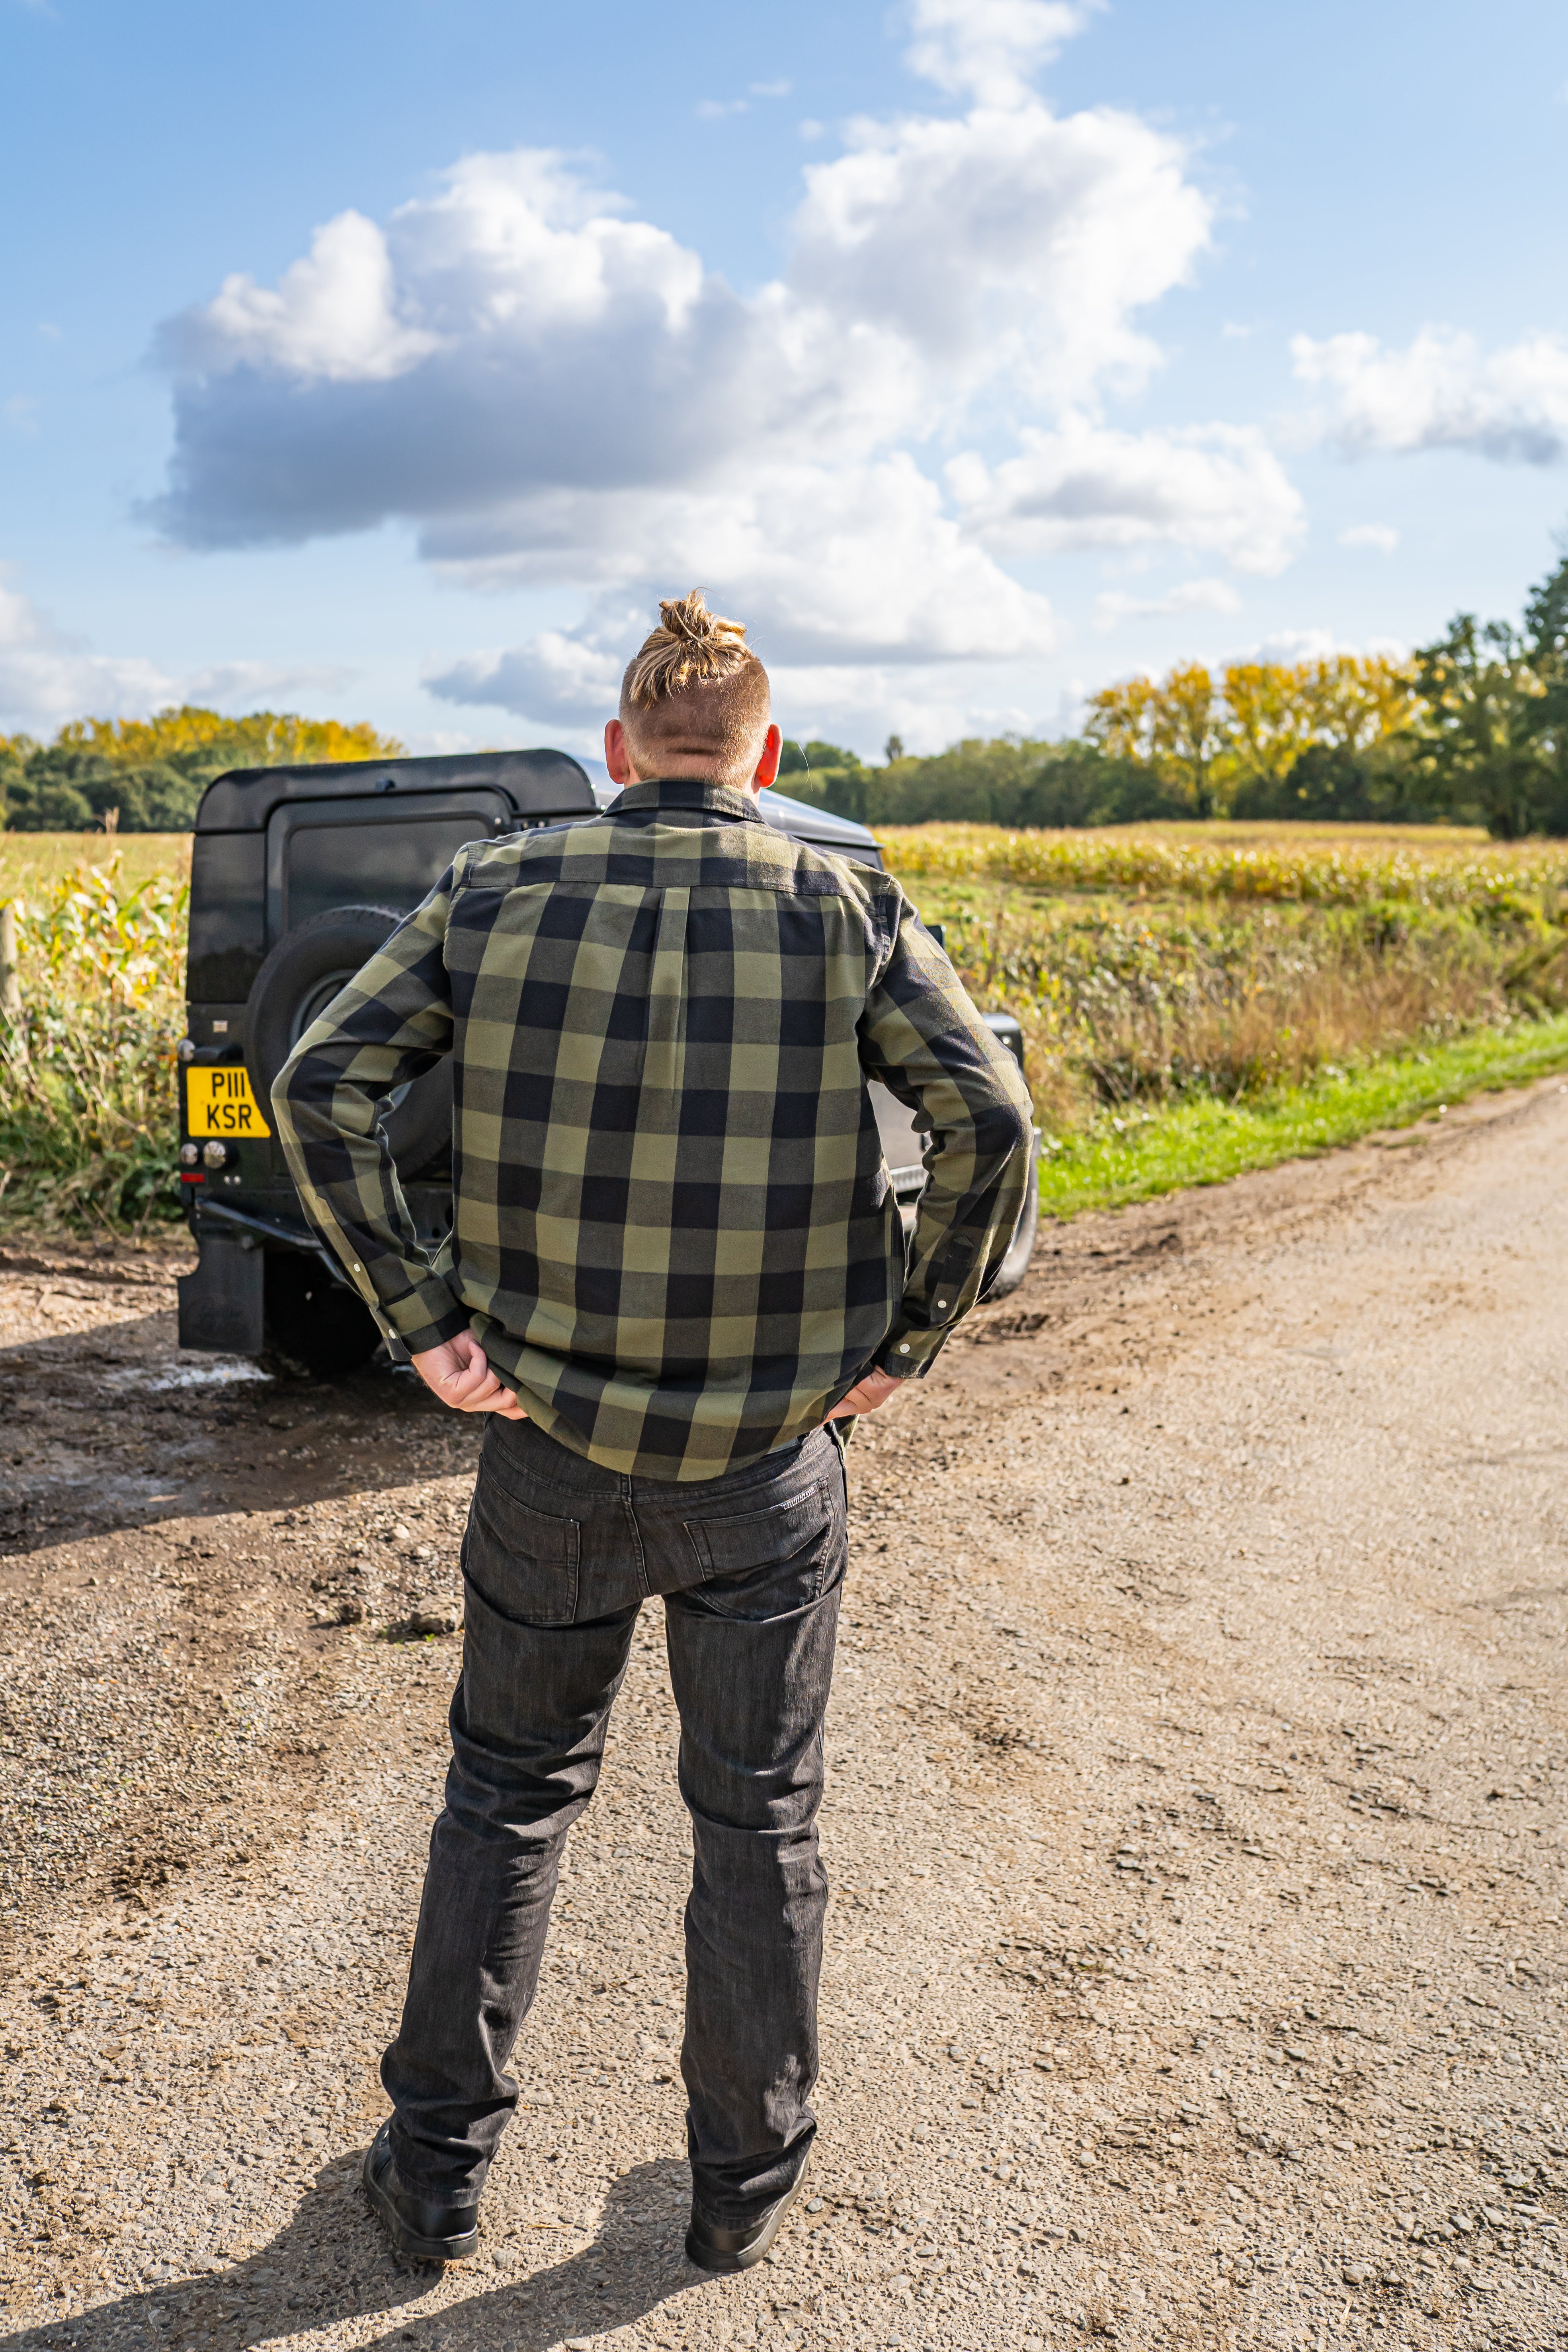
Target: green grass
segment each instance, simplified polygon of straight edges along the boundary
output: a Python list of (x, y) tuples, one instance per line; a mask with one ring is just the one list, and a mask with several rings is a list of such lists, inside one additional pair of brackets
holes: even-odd
[(1568, 1066), (1568, 1013), (1478, 1033), (1424, 1052), (1390, 1056), (1301, 1085), (1263, 1091), (1237, 1104), (1205, 1096), (1149, 1111), (1101, 1116), (1089, 1129), (1065, 1136), (1047, 1153), (1041, 1177), (1041, 1210), (1058, 1218), (1147, 1199), (1180, 1188), (1221, 1182), (1240, 1173), (1343, 1146), (1379, 1129), (1405, 1127), (1478, 1093), (1519, 1086)]

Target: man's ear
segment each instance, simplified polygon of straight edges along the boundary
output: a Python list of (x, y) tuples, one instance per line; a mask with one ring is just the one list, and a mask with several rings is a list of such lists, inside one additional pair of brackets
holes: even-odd
[(637, 770), (632, 761), (624, 726), (618, 718), (606, 722), (605, 732), (605, 761), (611, 779), (616, 784), (624, 788), (639, 781)]
[(753, 773), (752, 783), (754, 788), (760, 790), (773, 785), (778, 774), (783, 745), (782, 732), (776, 724), (770, 724), (766, 733), (763, 753)]

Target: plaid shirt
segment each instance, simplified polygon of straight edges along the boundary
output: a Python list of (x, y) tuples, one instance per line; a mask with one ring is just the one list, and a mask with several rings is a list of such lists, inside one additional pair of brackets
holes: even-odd
[[(983, 1023), (895, 878), (794, 842), (763, 820), (748, 793), (688, 780), (635, 784), (600, 815), (471, 845), (301, 1040), (272, 1095), (279, 1131), (307, 1212), (382, 1323), (416, 1353), (469, 1330), (542, 1430), (609, 1470), (665, 1480), (707, 1480), (808, 1433), (869, 1369), (923, 1374), (1005, 1256), (1032, 1173), (1032, 1108), (1015, 1060)], [(450, 1052), (455, 1056), (454, 1230), (432, 1255), (419, 1245), (376, 1113), (377, 1100)], [(865, 1081), (879, 1078), (930, 1128), (913, 1244), (906, 1241)]]

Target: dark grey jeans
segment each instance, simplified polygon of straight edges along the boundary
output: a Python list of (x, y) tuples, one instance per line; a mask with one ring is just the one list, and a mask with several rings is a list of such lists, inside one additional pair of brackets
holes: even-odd
[(799, 2177), (816, 2128), (809, 2098), (817, 2071), (816, 2001), (826, 1889), (814, 1826), (823, 1790), (823, 1734), (847, 1551), (847, 1502), (841, 1446), (826, 1429), (716, 1480), (684, 1485), (613, 1475), (560, 1446), (528, 1423), (490, 1422), (462, 1554), (467, 1585), (464, 1664), (450, 1715), (454, 1754), (431, 1849), (401, 2030), (382, 2062), (397, 2173), (415, 2193), (456, 2202), (477, 2194), (520, 2092), (506, 2068), (536, 1986), (563, 1841), (597, 1784), (607, 1726), (642, 1601), (664, 1595), (669, 1673), (681, 1722), (679, 1782), (692, 1823), (694, 1866), (686, 1916), (687, 2009), (682, 2060), (693, 2184), (703, 2210), (723, 2226), (743, 2226)]

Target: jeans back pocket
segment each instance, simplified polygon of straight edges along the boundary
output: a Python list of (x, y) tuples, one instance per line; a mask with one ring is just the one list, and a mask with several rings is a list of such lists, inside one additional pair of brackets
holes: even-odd
[(494, 1612), (517, 1623), (542, 1626), (571, 1624), (576, 1617), (582, 1547), (580, 1522), (546, 1516), (517, 1499), (482, 1464), (461, 1549), (464, 1577)]
[(840, 1478), (836, 1475), (757, 1509), (686, 1521), (684, 1529), (708, 1580), (699, 1590), (704, 1604), (721, 1614), (763, 1619), (807, 1605), (819, 1597), (842, 1570), (846, 1528)]

